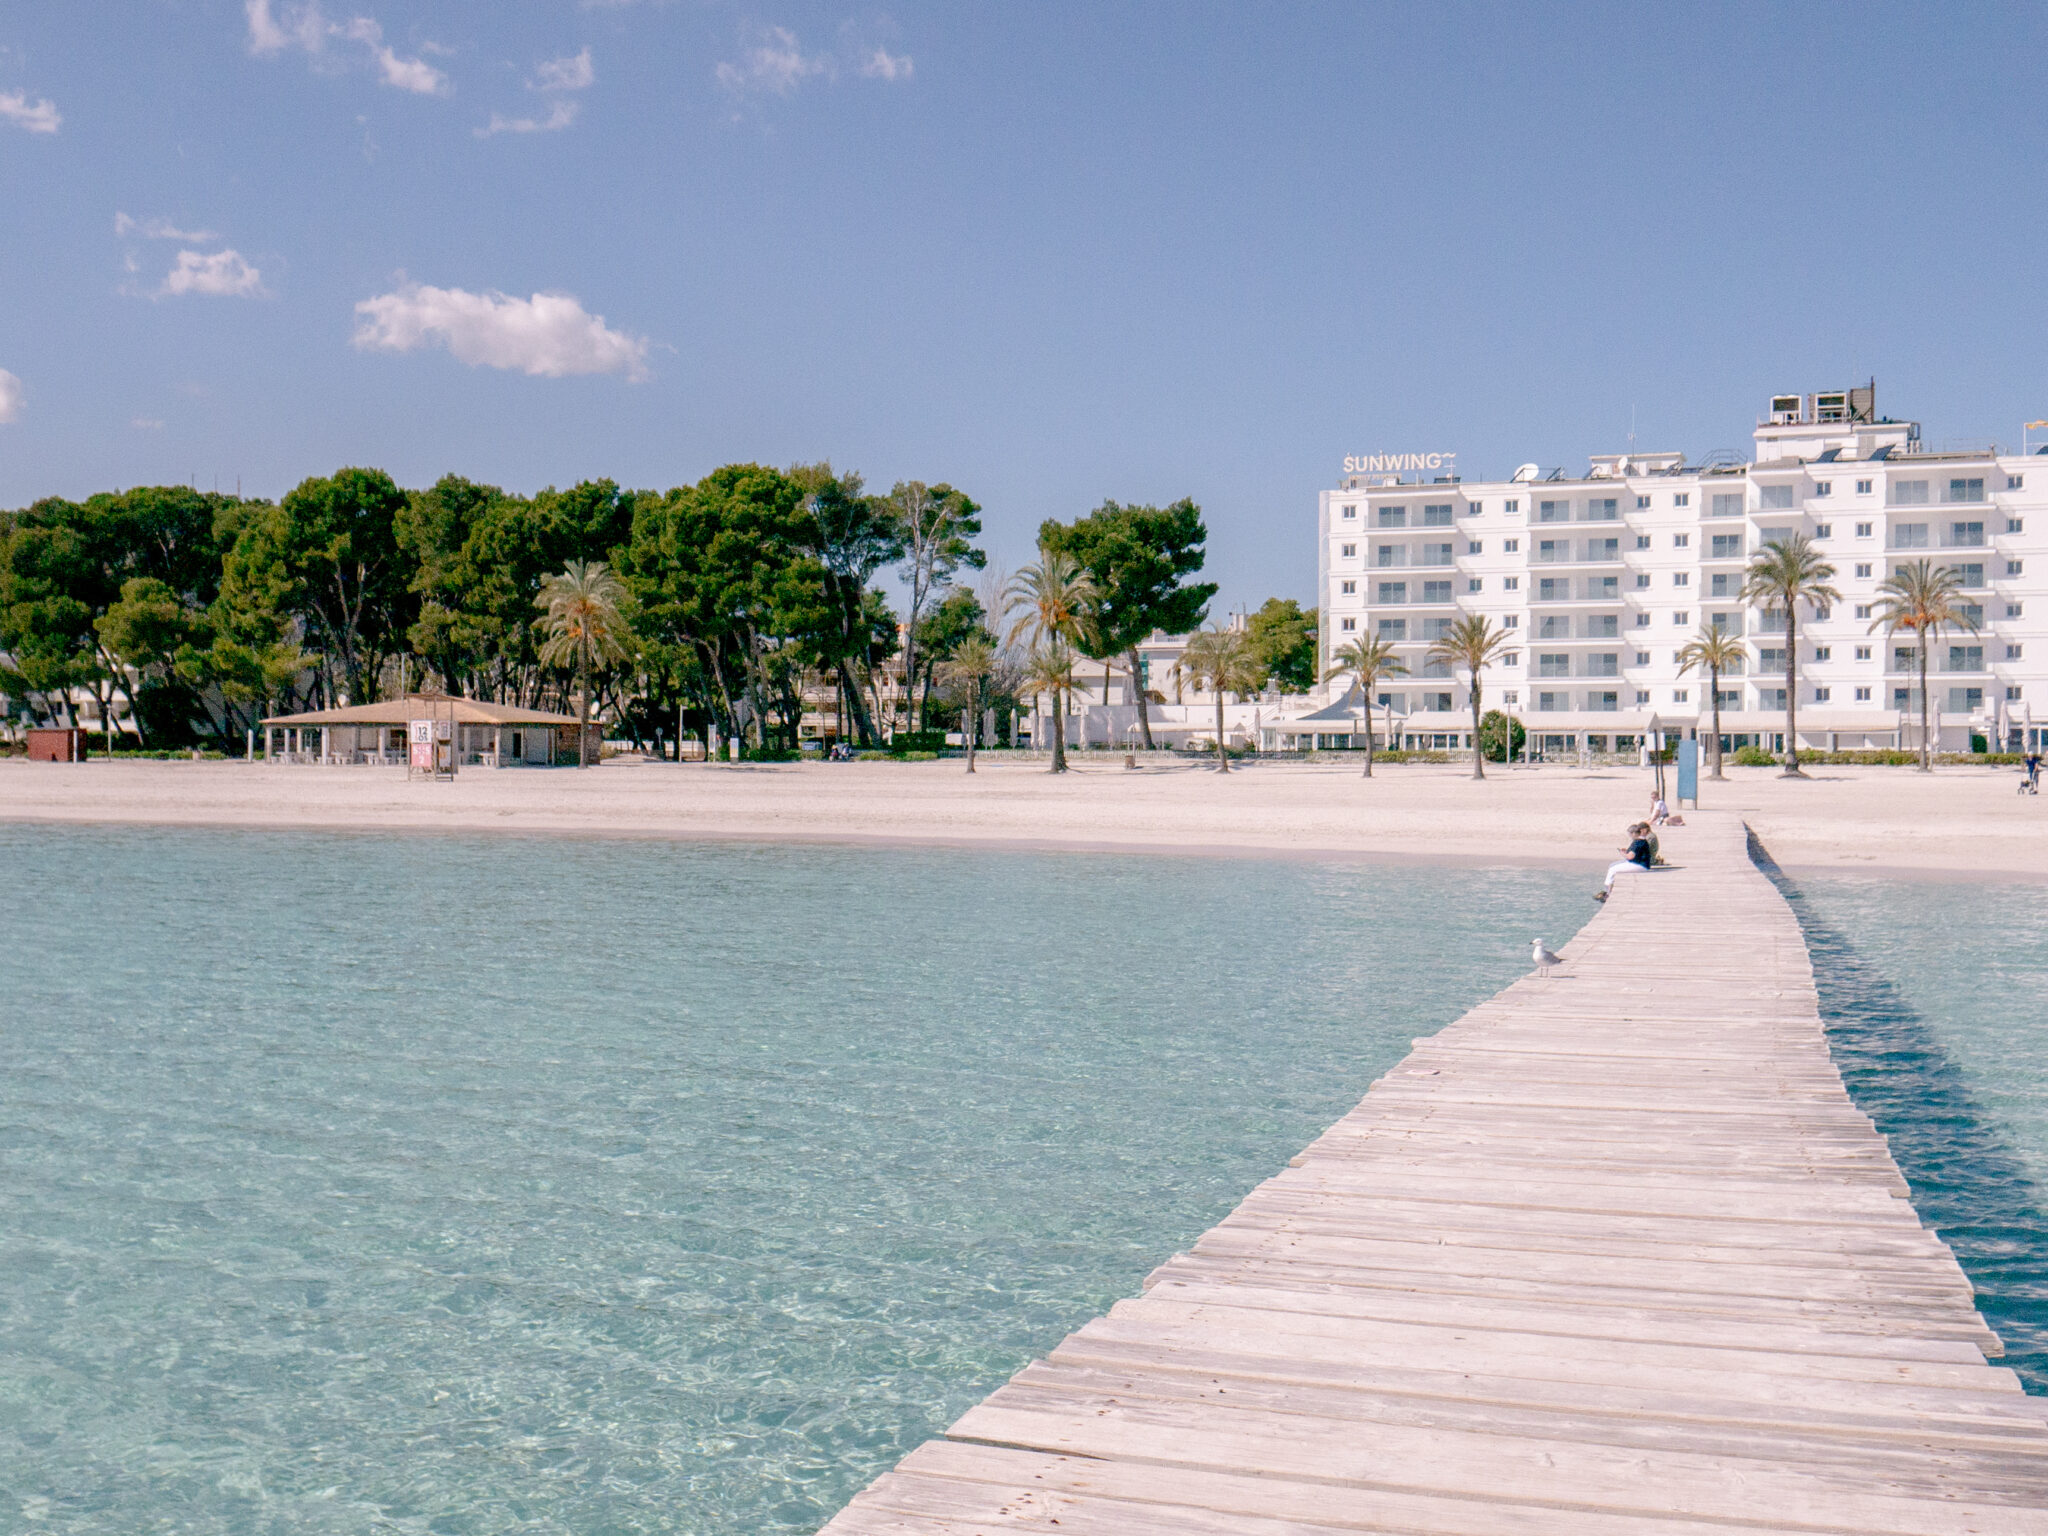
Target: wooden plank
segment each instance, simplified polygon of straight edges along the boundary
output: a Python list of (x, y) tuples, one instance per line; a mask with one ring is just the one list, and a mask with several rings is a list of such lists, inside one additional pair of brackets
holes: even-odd
[(1706, 812), (1665, 839), (1676, 867), (1617, 888), (1547, 977), (1522, 979), (1415, 1047), (1344, 1117), (1107, 1315), (1086, 1325), (872, 1485), (825, 1529), (834, 1536), (952, 1536), (1057, 1526), (1064, 1536), (1278, 1536), (1381, 1531), (1427, 1536), (1689, 1536), (1748, 1531), (2048, 1534), (2048, 1403), (2021, 1393), (1951, 1251), (1921, 1224), (1882, 1137), (1850, 1100), (1829, 1054), (1803, 940), (1788, 907), (1748, 860), (1740, 821)]

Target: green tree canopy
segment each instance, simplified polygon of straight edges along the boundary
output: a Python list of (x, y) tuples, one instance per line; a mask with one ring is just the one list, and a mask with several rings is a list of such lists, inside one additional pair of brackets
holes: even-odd
[(1303, 693), (1315, 684), (1319, 652), (1318, 610), (1303, 611), (1294, 599), (1269, 598), (1247, 621), (1248, 642), (1269, 677), (1277, 681), (1284, 692)]

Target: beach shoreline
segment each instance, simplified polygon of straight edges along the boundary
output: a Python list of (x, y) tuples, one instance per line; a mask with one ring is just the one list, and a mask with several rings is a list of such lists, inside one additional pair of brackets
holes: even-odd
[[(1120, 756), (1078, 757), (1074, 772), (1054, 777), (1038, 762), (986, 758), (971, 777), (959, 761), (684, 765), (618, 759), (591, 770), (467, 770), (452, 781), (408, 780), (401, 769), (256, 763), (118, 760), (69, 765), (0, 761), (0, 822), (205, 827), (336, 832), (418, 832), (890, 847), (994, 848), (1080, 855), (1287, 858), (1448, 866), (1598, 869), (1649, 802), (1649, 772), (1631, 767), (1495, 769), (1479, 784), (1462, 765), (1381, 764), (1368, 782), (1352, 763), (1254, 762), (1226, 776), (1187, 760), (1123, 770)], [(2048, 806), (2014, 793), (2016, 774), (1998, 768), (1946, 768), (1928, 777), (1903, 768), (1829, 767), (1786, 781), (1773, 770), (1730, 769), (1726, 782), (1702, 781), (1703, 805), (1742, 813), (1786, 873), (1977, 881), (2048, 881)]]

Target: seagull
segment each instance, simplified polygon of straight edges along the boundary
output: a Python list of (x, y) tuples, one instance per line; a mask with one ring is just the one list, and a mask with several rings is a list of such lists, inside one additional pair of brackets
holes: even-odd
[(1547, 977), (1551, 966), (1561, 963), (1560, 957), (1550, 950), (1542, 938), (1538, 937), (1532, 940), (1531, 959), (1539, 974)]

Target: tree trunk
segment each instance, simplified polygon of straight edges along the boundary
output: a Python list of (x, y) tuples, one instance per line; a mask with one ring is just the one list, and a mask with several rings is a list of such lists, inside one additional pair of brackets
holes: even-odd
[(1786, 619), (1786, 708), (1787, 724), (1785, 765), (1782, 776), (1802, 776), (1799, 766), (1796, 733), (1796, 620), (1792, 603), (1788, 600)]
[(1713, 769), (1711, 777), (1718, 782), (1724, 779), (1723, 768), (1722, 735), (1719, 677), (1718, 669), (1710, 669), (1710, 686), (1712, 690), (1713, 748)]
[(1216, 747), (1219, 772), (1227, 773), (1229, 768), (1224, 739), (1224, 702), (1222, 696), (1223, 689), (1219, 685), (1215, 693), (1217, 722)]
[(1365, 752), (1363, 776), (1369, 779), (1372, 775), (1374, 746), (1373, 741), (1373, 724), (1371, 700), (1369, 691), (1363, 691), (1365, 732)]
[(969, 680), (968, 715), (962, 720), (966, 751), (966, 773), (971, 774), (975, 773), (975, 753), (978, 722), (978, 682)]
[(1053, 693), (1053, 756), (1050, 772), (1063, 774), (1067, 769), (1064, 738), (1064, 706), (1062, 691), (1056, 688)]
[(843, 656), (837, 663), (844, 702), (852, 716), (859, 745), (865, 749), (874, 746), (874, 729), (865, 701), (852, 677), (849, 662)]
[(588, 732), (590, 703), (589, 660), (587, 654), (580, 659), (579, 674), (579, 737), (578, 744), (579, 768), (586, 768), (588, 764)]
[(1922, 731), (1920, 771), (1931, 772), (1932, 762), (1932, 741), (1930, 731), (1930, 698), (1927, 680), (1928, 657), (1929, 647), (1925, 633), (1921, 632), (1917, 637), (1920, 643), (1916, 647), (1918, 652), (1917, 666), (1921, 695), (1921, 719)]
[(1470, 701), (1473, 725), (1474, 778), (1481, 781), (1485, 778), (1483, 763), (1483, 748), (1480, 737), (1481, 693), (1475, 669), (1471, 676)]
[(1138, 716), (1145, 750), (1154, 751), (1154, 742), (1149, 723), (1148, 702), (1143, 684), (1139, 653), (1134, 646), (1127, 655), (1134, 697), (1138, 711)]

